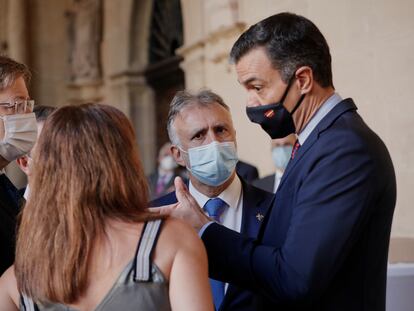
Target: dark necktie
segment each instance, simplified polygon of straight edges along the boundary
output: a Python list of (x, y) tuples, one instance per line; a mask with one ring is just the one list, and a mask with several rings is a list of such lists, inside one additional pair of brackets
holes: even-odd
[[(220, 217), (224, 210), (228, 205), (224, 201), (219, 198), (214, 198), (208, 200), (204, 206), (204, 209), (211, 218), (220, 223)], [(223, 300), (224, 296), (224, 283), (210, 278), (210, 284), (212, 291), (215, 309), (218, 310)]]
[(301, 145), (300, 144), (298, 140), (296, 140), (296, 141), (293, 148), (292, 147), (291, 159), (293, 160), (297, 152)]

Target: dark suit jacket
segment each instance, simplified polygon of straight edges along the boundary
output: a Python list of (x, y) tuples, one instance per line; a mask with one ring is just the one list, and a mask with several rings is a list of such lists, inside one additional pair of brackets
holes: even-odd
[(250, 183), (254, 180), (258, 178), (259, 174), (258, 173), (258, 169), (254, 166), (243, 161), (239, 160), (236, 165), (236, 171), (239, 176), (247, 182)]
[(14, 260), (15, 243), (16, 221), (17, 215), (19, 211), (18, 204), (19, 194), (18, 196), (17, 190), (4, 173), (0, 177), (0, 276), (9, 267), (13, 264)]
[[(256, 238), (261, 224), (262, 218), (261, 216), (266, 214), (273, 201), (274, 195), (256, 188), (246, 183), (241, 178), (243, 193), (243, 207), (241, 228), (241, 232), (245, 237)], [(220, 307), (220, 311), (229, 310), (247, 311), (252, 309), (252, 304), (253, 294), (249, 291), (239, 288), (232, 284), (229, 284), (225, 297)], [(163, 197), (151, 202), (149, 206), (160, 206), (170, 204), (177, 202), (175, 192), (171, 192)], [(215, 242), (219, 245), (220, 238)]]
[(299, 310), (370, 311), (385, 310), (385, 300), (387, 257), (391, 225), (396, 198), (396, 186), (394, 170), (388, 151), (378, 136), (370, 130), (356, 111), (356, 106), (350, 98), (338, 104), (324, 117), (297, 152), (294, 160), (290, 161), (279, 186), (272, 209), (267, 214), (259, 235), (259, 242), (247, 239), (234, 232), (214, 223), (205, 230), (202, 237), (208, 253), (211, 277), (255, 291), (256, 310)]
[(254, 180), (252, 183), (252, 185), (260, 189), (273, 193), (274, 189), (275, 181), (275, 174), (271, 174), (259, 179)]

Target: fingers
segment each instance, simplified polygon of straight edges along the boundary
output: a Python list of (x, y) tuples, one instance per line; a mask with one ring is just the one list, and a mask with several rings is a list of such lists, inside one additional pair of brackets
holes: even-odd
[(192, 195), (190, 193), (187, 186), (186, 186), (181, 177), (176, 177), (174, 181), (174, 184), (176, 188), (176, 196), (179, 203), (186, 206), (198, 209), (197, 208), (199, 207), (196, 201)]
[(148, 208), (147, 211), (149, 211), (149, 212), (161, 215), (171, 215), (175, 209), (177, 207), (178, 203), (176, 203), (172, 204), (163, 206), (157, 207)]
[(174, 183), (176, 190), (176, 194), (177, 200), (181, 203), (183, 203), (191, 201), (192, 197), (183, 181), (180, 177), (176, 177), (174, 181)]
[(188, 192), (188, 189), (181, 177), (177, 176), (176, 176), (174, 180), (174, 184), (176, 192), (185, 193), (183, 192)]

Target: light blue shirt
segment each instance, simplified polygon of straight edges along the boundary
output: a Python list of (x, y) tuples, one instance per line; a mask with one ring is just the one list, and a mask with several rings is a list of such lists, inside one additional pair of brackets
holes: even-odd
[[(326, 100), (312, 117), (305, 127), (298, 135), (298, 141), (302, 146), (311, 133), (325, 116), (342, 100), (341, 96), (337, 93), (335, 93)], [(202, 227), (198, 234), (201, 238), (204, 232), (211, 223), (215, 223), (212, 221), (207, 223)]]

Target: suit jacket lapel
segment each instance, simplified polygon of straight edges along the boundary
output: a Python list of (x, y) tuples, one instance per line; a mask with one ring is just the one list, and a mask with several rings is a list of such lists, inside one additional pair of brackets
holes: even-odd
[(320, 133), (324, 131), (339, 117), (344, 113), (350, 110), (356, 110), (357, 108), (354, 103), (352, 99), (348, 98), (348, 99), (343, 100), (330, 111), (319, 123), (306, 140), (304, 144), (300, 147), (296, 153), (295, 158), (289, 162), (283, 175), (279, 185), (278, 189), (280, 189), (289, 175), (292, 170), (297, 164), (303, 156), (312, 146), (316, 142), (319, 137)]
[(243, 207), (241, 229), (241, 233), (248, 236), (253, 237), (257, 237), (258, 232), (265, 215), (267, 209), (266, 208), (270, 203), (269, 199), (269, 203), (263, 202), (267, 199), (260, 194), (257, 189), (242, 181), (243, 197)]

